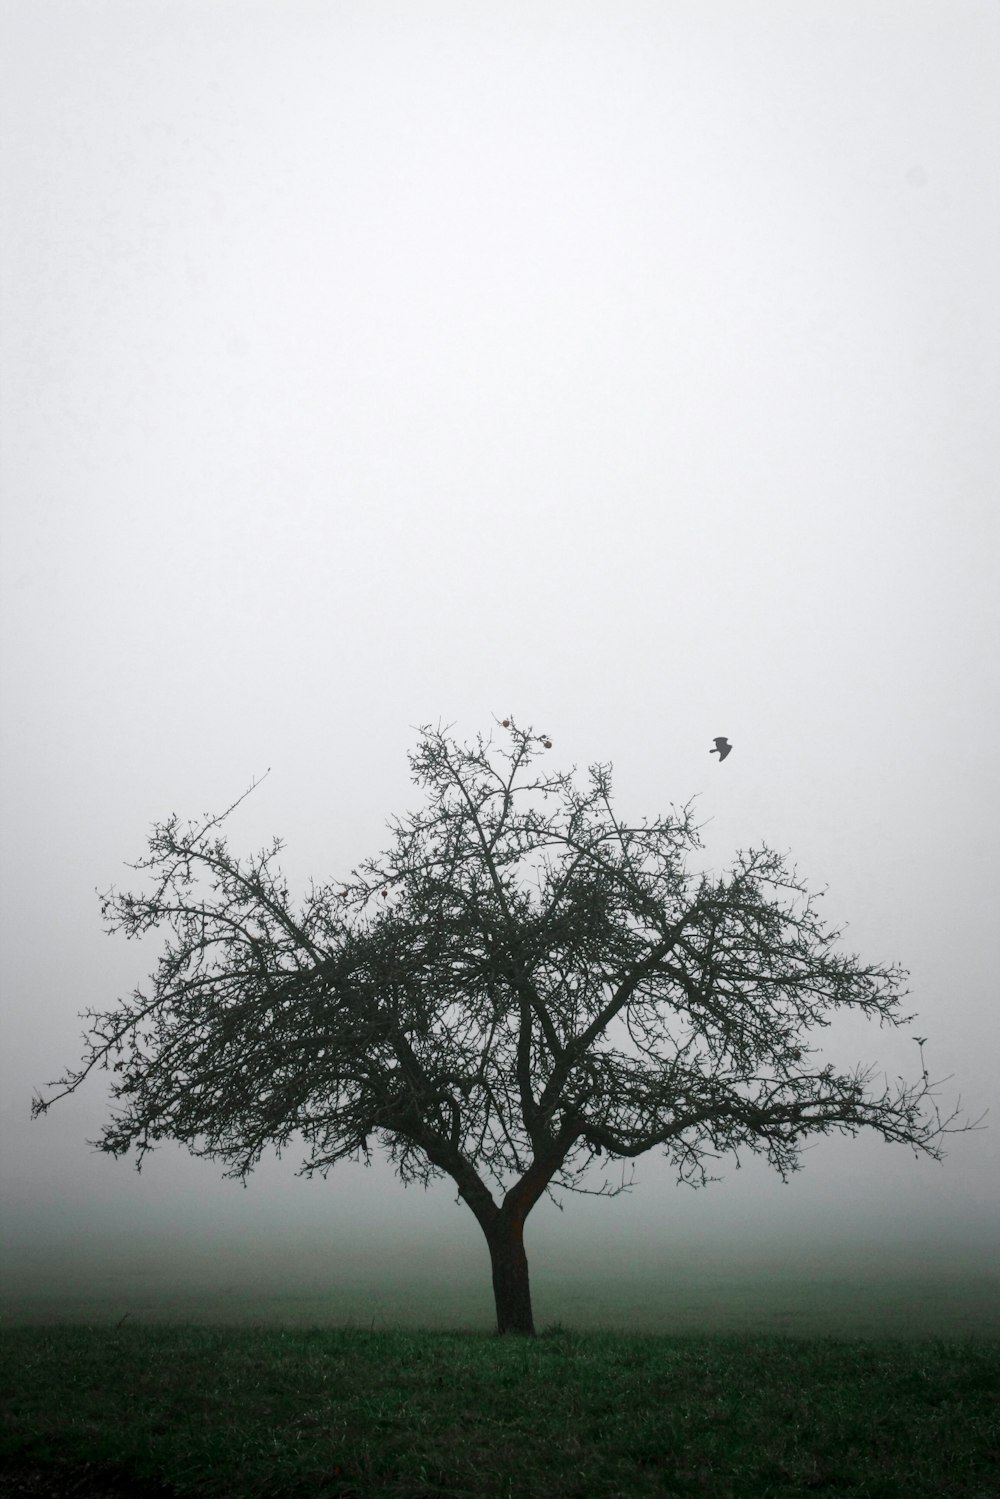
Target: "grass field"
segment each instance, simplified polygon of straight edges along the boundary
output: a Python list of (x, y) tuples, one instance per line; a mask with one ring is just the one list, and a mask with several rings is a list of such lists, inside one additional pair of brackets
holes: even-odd
[(404, 1257), (216, 1253), (184, 1258), (174, 1247), (84, 1248), (78, 1245), (6, 1255), (0, 1314), (5, 1410), (0, 1436), (0, 1496), (55, 1499), (357, 1499), (602, 1498), (701, 1496), (705, 1499), (801, 1499), (812, 1494), (870, 1499), (996, 1499), (1000, 1494), (1000, 1281), (989, 1257), (863, 1255), (758, 1259), (720, 1250), (653, 1261), (541, 1263), (533, 1282), (538, 1340), (497, 1340), (488, 1275), (480, 1257), (441, 1253), (408, 1266)]
[(867, 1341), (757, 1336), (650, 1336), (549, 1329), (536, 1340), (498, 1339), (486, 1333), (129, 1325), (118, 1327), (17, 1327), (2, 1333), (5, 1408), (0, 1446), (0, 1494), (212, 1496), (221, 1499), (364, 1499), (364, 1495), (407, 1499), (580, 1499), (700, 1496), (704, 1499), (798, 1499), (813, 1494), (871, 1499), (994, 1499), (1000, 1492), (1000, 1344), (986, 1340)]
[[(351, 1255), (333, 1252), (248, 1249), (241, 1259), (227, 1242), (223, 1251), (194, 1256), (189, 1249), (154, 1245), (34, 1245), (7, 1251), (0, 1262), (0, 1325), (80, 1324), (113, 1327), (128, 1313), (130, 1323), (253, 1326), (491, 1331), (495, 1314), (486, 1252), (425, 1251), (418, 1257), (388, 1251)], [(826, 1336), (841, 1338), (1000, 1338), (1000, 1278), (995, 1255), (983, 1246), (970, 1255), (878, 1253), (749, 1255), (722, 1248), (652, 1258), (610, 1252), (603, 1258), (532, 1256), (532, 1293), (537, 1327), (560, 1322), (581, 1332)]]

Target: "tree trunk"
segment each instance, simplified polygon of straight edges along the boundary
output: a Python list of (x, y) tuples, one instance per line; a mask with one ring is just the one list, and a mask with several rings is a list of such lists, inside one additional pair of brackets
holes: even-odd
[(501, 1211), (487, 1235), (492, 1264), (492, 1275), (497, 1317), (497, 1331), (499, 1335), (512, 1334), (534, 1336), (528, 1267), (523, 1241), (524, 1215), (518, 1212)]

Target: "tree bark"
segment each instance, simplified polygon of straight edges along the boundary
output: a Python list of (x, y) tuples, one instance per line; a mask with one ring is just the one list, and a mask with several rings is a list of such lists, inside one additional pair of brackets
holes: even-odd
[(532, 1314), (528, 1266), (523, 1240), (524, 1217), (522, 1213), (502, 1211), (487, 1235), (492, 1265), (492, 1276), (496, 1310), (498, 1335), (515, 1334), (533, 1336), (535, 1331)]

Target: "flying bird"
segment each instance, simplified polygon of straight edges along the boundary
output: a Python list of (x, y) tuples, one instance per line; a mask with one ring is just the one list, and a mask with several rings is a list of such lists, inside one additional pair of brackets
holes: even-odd
[(720, 758), (720, 763), (724, 760), (731, 751), (732, 747), (726, 737), (714, 737), (714, 749), (710, 750), (710, 753), (718, 753)]

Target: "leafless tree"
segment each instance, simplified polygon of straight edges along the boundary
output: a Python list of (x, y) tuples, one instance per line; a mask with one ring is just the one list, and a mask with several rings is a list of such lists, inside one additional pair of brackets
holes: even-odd
[(106, 1012), (91, 1011), (84, 1061), (33, 1102), (36, 1115), (78, 1087), (94, 1067), (111, 1069), (116, 1112), (95, 1145), (117, 1157), (136, 1147), (138, 1165), (160, 1139), (182, 1141), (193, 1153), (226, 1161), (227, 1175), (246, 1179), (266, 1149), (305, 1145), (304, 1173), (325, 1175), (338, 1160), (368, 1158), (375, 1142), (387, 1152), (404, 1184), (448, 1175), (483, 1230), (490, 1252), (499, 1333), (534, 1332), (523, 1225), (541, 1196), (565, 1190), (617, 1194), (632, 1182), (596, 1179), (590, 1168), (662, 1148), (682, 1182), (703, 1185), (715, 1160), (744, 1150), (763, 1155), (784, 1178), (799, 1167), (799, 1150), (810, 1136), (867, 1129), (939, 1159), (942, 1134), (973, 1127), (939, 1115), (929, 1077), (872, 1087), (874, 1068), (820, 1066), (805, 1036), (841, 1009), (899, 1026), (905, 973), (844, 954), (816, 914), (817, 899), (771, 849), (740, 852), (726, 876), (690, 873), (686, 860), (701, 844), (690, 805), (632, 826), (614, 813), (610, 765), (592, 765), (582, 787), (575, 774), (541, 771), (551, 740), (504, 720), (502, 740), (459, 745), (446, 729), (425, 727), (409, 762), (426, 799), (422, 810), (390, 822), (393, 846), (340, 881), (316, 887), (296, 906), (276, 862), (280, 841), (243, 862), (231, 855), (218, 829), (230, 812), (183, 826), (176, 815), (153, 827), (147, 856), (130, 867), (147, 873), (151, 894), (106, 892), (101, 903), (108, 930), (135, 936), (164, 927), (166, 943), (151, 982)]

